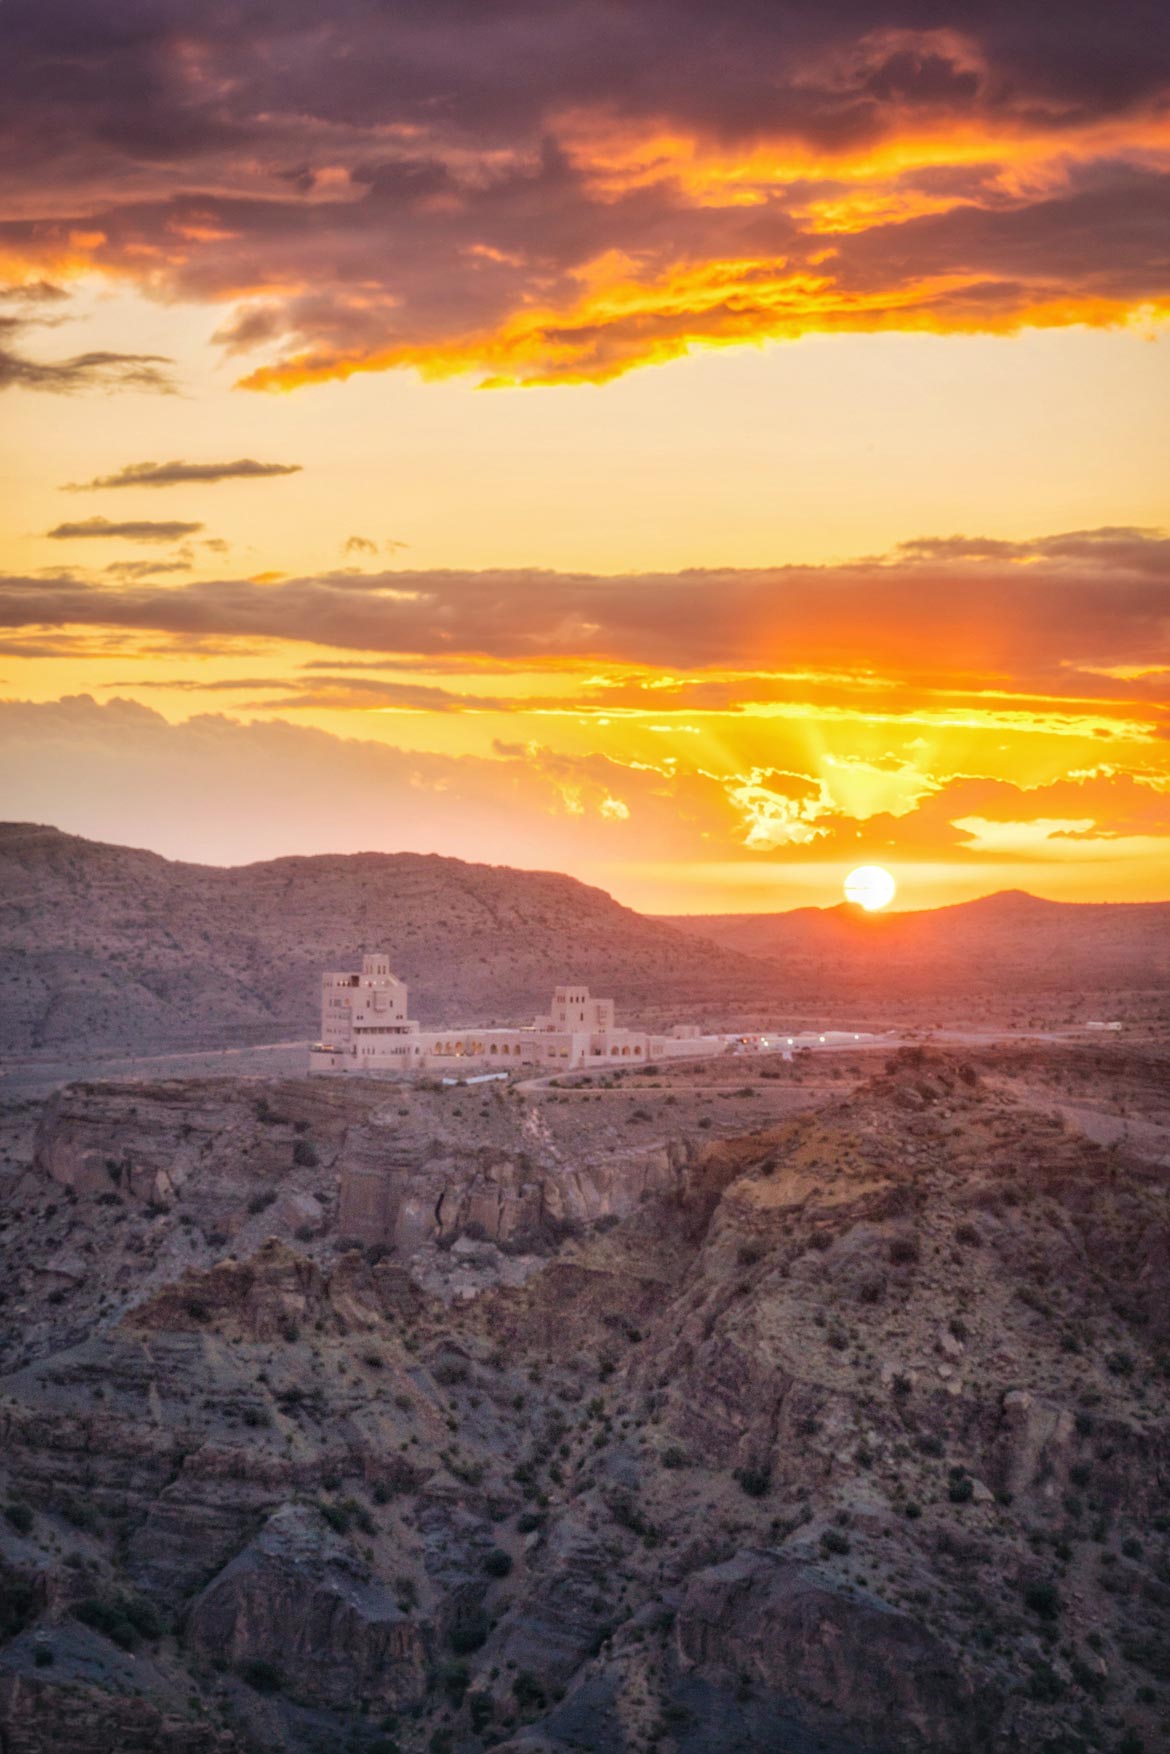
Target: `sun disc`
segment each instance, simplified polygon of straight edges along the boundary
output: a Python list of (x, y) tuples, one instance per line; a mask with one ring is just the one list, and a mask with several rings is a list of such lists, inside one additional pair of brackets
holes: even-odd
[(879, 866), (864, 866), (856, 869), (847, 876), (844, 883), (844, 892), (846, 899), (868, 911), (877, 911), (887, 906), (892, 900), (896, 892), (896, 883), (889, 871)]

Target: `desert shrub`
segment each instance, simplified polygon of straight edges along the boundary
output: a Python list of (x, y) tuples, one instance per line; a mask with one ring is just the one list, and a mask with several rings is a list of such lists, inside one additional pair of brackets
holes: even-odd
[(432, 1373), (436, 1382), (444, 1386), (453, 1386), (467, 1382), (469, 1373), (468, 1366), (464, 1360), (456, 1358), (442, 1358), (434, 1365)]
[(767, 1494), (771, 1485), (771, 1472), (765, 1467), (746, 1466), (735, 1470), (734, 1478), (748, 1497), (761, 1498)]
[(1028, 1682), (1028, 1693), (1031, 1698), (1042, 1703), (1054, 1703), (1063, 1698), (1066, 1691), (1066, 1685), (1049, 1663), (1039, 1660), (1034, 1663)]
[(241, 1663), (237, 1671), (243, 1681), (257, 1692), (270, 1694), (282, 1691), (284, 1686), (284, 1677), (278, 1666), (269, 1660), (261, 1658), (254, 1658)]
[(982, 1242), (981, 1234), (975, 1225), (969, 1222), (963, 1222), (957, 1226), (955, 1233), (955, 1239), (959, 1244), (969, 1247), (981, 1246)]
[(141, 1638), (153, 1641), (162, 1636), (163, 1626), (157, 1611), (147, 1599), (128, 1593), (118, 1595), (88, 1597), (75, 1604), (72, 1611), (75, 1617), (126, 1650), (132, 1650)]
[(309, 1140), (297, 1138), (293, 1146), (293, 1161), (296, 1166), (310, 1168), (319, 1167), (319, 1155), (313, 1144)]
[(948, 1488), (948, 1497), (951, 1503), (960, 1504), (971, 1502), (974, 1496), (974, 1482), (968, 1475), (961, 1475), (951, 1479)]
[(544, 1709), (546, 1703), (545, 1690), (537, 1678), (527, 1671), (521, 1671), (516, 1677), (513, 1683), (513, 1696), (520, 1711), (532, 1711)]
[(86, 1499), (70, 1499), (54, 1506), (71, 1525), (88, 1532), (97, 1532), (101, 1526), (101, 1518), (95, 1507)]
[(273, 1190), (264, 1190), (252, 1196), (248, 1203), (248, 1212), (253, 1215), (261, 1213), (274, 1204), (277, 1196)]
[(55, 1659), (55, 1654), (51, 1647), (42, 1644), (36, 1646), (34, 1654), (34, 1663), (36, 1667), (41, 1668), (51, 1666)]
[(489, 1551), (483, 1562), (484, 1570), (491, 1576), (495, 1578), (502, 1578), (508, 1576), (513, 1567), (513, 1561), (511, 1555), (503, 1549), (497, 1547)]
[(34, 1520), (34, 1515), (30, 1506), (23, 1502), (13, 1501), (8, 1504), (5, 1509), (5, 1516), (10, 1525), (20, 1534), (28, 1534), (32, 1528)]
[(487, 1617), (481, 1610), (473, 1609), (466, 1612), (453, 1623), (448, 1633), (448, 1644), (455, 1655), (468, 1655), (481, 1648), (486, 1641), (489, 1629)]
[(494, 1703), (490, 1694), (477, 1692), (471, 1695), (468, 1700), (468, 1710), (472, 1730), (478, 1735), (490, 1724), (494, 1714)]
[(847, 1535), (835, 1527), (824, 1530), (820, 1538), (821, 1551), (826, 1555), (847, 1555), (851, 1549), (851, 1545)]
[(1054, 1583), (1050, 1580), (1035, 1580), (1025, 1586), (1023, 1597), (1025, 1606), (1040, 1619), (1052, 1621), (1059, 1617), (1061, 1606), (1059, 1593)]
[(893, 1265), (912, 1265), (917, 1264), (920, 1258), (920, 1251), (917, 1242), (910, 1238), (900, 1237), (892, 1240), (889, 1246), (889, 1259)]
[(459, 1662), (444, 1665), (440, 1672), (440, 1679), (444, 1690), (455, 1706), (461, 1705), (470, 1681), (470, 1672), (466, 1664)]
[(743, 1266), (752, 1266), (759, 1263), (764, 1257), (765, 1250), (762, 1244), (754, 1242), (748, 1242), (740, 1245), (737, 1251), (737, 1262)]
[(0, 1641), (5, 1641), (21, 1631), (36, 1618), (39, 1606), (37, 1587), (33, 1580), (10, 1571), (0, 1563)]
[(672, 1470), (685, 1467), (689, 1463), (686, 1453), (679, 1445), (669, 1445), (661, 1453), (660, 1460), (663, 1467)]

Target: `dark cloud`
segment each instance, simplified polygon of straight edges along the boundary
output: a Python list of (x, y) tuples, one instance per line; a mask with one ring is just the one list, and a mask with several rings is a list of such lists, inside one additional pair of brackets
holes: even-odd
[(91, 351), (52, 361), (35, 360), (0, 346), (0, 390), (18, 388), (62, 394), (73, 394), (88, 390), (134, 389), (170, 393), (174, 391), (173, 377), (167, 368), (173, 363), (164, 356), (130, 354), (107, 351)]
[(379, 678), (321, 675), (312, 677), (222, 678), (208, 681), (192, 678), (126, 679), (105, 685), (111, 689), (129, 688), (202, 693), (239, 694), (265, 697), (244, 701), (242, 705), (269, 711), (306, 709), (404, 711), (448, 714), (469, 711), (509, 712), (522, 710), (532, 702), (507, 698), (457, 693), (436, 686), (385, 681)]
[[(220, 344), (255, 360), (257, 386), (405, 365), (522, 380), (605, 376), (703, 344), (838, 328), (1008, 329), (1026, 322), (1112, 321), (1170, 296), (1167, 178), (1158, 155), (1170, 77), (1170, 42), (1155, 0), (1074, 0), (1058, 9), (1003, 0), (879, 0), (879, 4), (744, 0), (567, 0), (561, 5), (342, 1), (324, 11), (298, 0), (274, 10), (262, 0), (152, 0), (101, 10), (82, 0), (6, 0), (0, 18), (0, 244), (25, 273), (52, 274), (68, 261), (143, 280), (155, 294), (225, 303)], [(593, 296), (606, 274), (642, 289), (635, 301)]]
[(215, 463), (195, 463), (177, 460), (162, 463), (148, 462), (127, 464), (112, 474), (98, 477), (89, 482), (67, 484), (66, 491), (85, 491), (130, 487), (150, 487), (159, 488), (192, 483), (207, 484), (239, 479), (250, 480), (279, 477), (301, 472), (301, 465), (262, 463), (252, 459), (239, 459), (231, 462)]
[(343, 544), (342, 552), (347, 555), (358, 555), (363, 554), (376, 555), (378, 551), (377, 543), (372, 539), (359, 535), (350, 535)]
[(66, 319), (56, 312), (70, 301), (67, 291), (54, 283), (38, 279), (0, 288), (0, 391), (17, 388), (67, 395), (94, 389), (110, 390), (135, 389), (173, 394), (175, 386), (168, 367), (173, 363), (165, 356), (93, 350), (54, 360), (33, 359), (7, 343), (16, 341), (25, 330), (55, 326)]
[(41, 280), (0, 288), (0, 304), (41, 306), (59, 304), (68, 301), (69, 295), (65, 289), (55, 284)]
[(140, 579), (191, 571), (191, 560), (178, 559), (170, 561), (123, 561), (111, 563), (103, 569), (105, 573), (124, 580)]
[[(0, 625), (12, 628), (116, 627), (177, 637), (295, 641), (389, 657), (418, 656), (440, 664), (482, 656), (516, 666), (565, 657), (689, 671), (858, 668), (915, 689), (1023, 686), (1042, 692), (1140, 699), (1144, 689), (1108, 672), (1170, 665), (1170, 537), (1141, 530), (1103, 529), (1001, 545), (958, 537), (956, 548), (922, 539), (900, 555), (828, 567), (705, 570), (617, 577), (534, 571), (348, 571), (262, 584), (244, 579), (197, 581), (155, 589), (146, 582), (96, 588), (71, 576), (0, 579)], [(174, 533), (176, 526), (104, 526), (94, 534), (144, 530)]]
[(133, 520), (117, 522), (96, 515), (88, 519), (61, 523), (45, 533), (49, 539), (60, 540), (89, 539), (118, 539), (139, 542), (173, 542), (196, 533), (205, 527), (199, 522)]

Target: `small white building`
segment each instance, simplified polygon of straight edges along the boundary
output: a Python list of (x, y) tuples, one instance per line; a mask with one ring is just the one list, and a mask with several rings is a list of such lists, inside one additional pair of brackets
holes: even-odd
[(321, 1073), (377, 1073), (439, 1070), (448, 1073), (469, 1068), (506, 1071), (527, 1064), (553, 1071), (646, 1063), (672, 1057), (700, 1056), (724, 1050), (725, 1037), (701, 1034), (698, 1025), (679, 1025), (662, 1036), (616, 1026), (614, 1000), (592, 997), (585, 985), (567, 984), (556, 987), (548, 1013), (537, 1017), (530, 1027), (509, 1029), (474, 1027), (423, 1031), (407, 1014), (407, 986), (391, 973), (388, 956), (380, 953), (364, 956), (361, 972), (327, 973), (322, 977), (321, 1039), (310, 1051), (309, 1071)]

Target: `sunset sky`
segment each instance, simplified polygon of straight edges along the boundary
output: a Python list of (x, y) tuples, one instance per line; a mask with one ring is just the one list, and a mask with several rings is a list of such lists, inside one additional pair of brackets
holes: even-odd
[(712, 0), (284, 0), (3, 0), (0, 25), (0, 814), (211, 863), (326, 851), (411, 849), (571, 872), (653, 912), (744, 911), (836, 902), (854, 864), (887, 865), (905, 907), (935, 906), (1009, 886), (1079, 900), (1170, 898), (1170, 34), (1155, 0), (1064, 5)]

